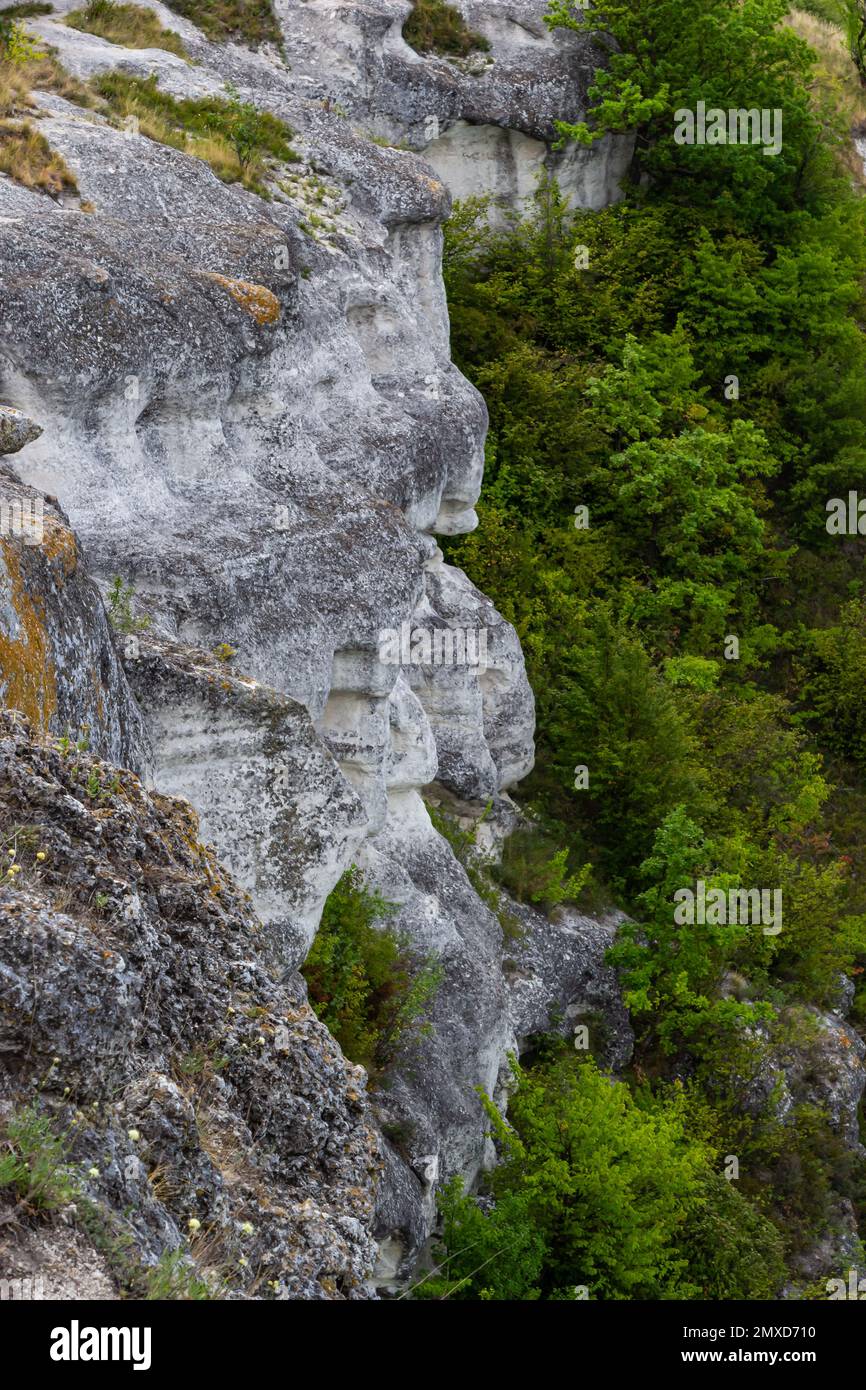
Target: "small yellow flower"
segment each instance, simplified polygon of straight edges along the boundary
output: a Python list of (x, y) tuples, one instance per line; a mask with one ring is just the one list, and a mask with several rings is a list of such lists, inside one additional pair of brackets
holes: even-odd
[(188, 1229), (194, 1233), (200, 1229), (201, 1223), (199, 1219), (193, 1217), (188, 1220)]
[(95, 1179), (100, 1177), (100, 1171), (97, 1167), (93, 1166), (88, 1169), (88, 1176)]
[(238, 1263), (241, 1267), (245, 1267), (248, 1265), (248, 1261), (245, 1257), (241, 1256), (238, 1261)]
[(132, 1142), (137, 1142), (140, 1138), (140, 1133), (138, 1129), (132, 1128), (127, 1131), (128, 1137)]
[(254, 1225), (248, 1221), (243, 1223), (240, 1228), (241, 1232), (245, 1235), (252, 1235), (254, 1232)]
[(44, 861), (46, 857), (46, 853), (40, 850), (36, 853), (36, 857), (37, 861)]

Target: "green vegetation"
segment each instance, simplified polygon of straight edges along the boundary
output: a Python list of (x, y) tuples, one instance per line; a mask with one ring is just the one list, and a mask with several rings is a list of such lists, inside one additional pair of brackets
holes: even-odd
[(93, 79), (92, 87), (119, 122), (135, 117), (141, 134), (194, 155), (209, 163), (219, 178), (226, 182), (240, 181), (251, 190), (267, 197), (264, 180), (279, 164), (296, 161), (299, 157), (290, 144), (292, 132), (280, 119), (241, 100), (237, 92), (227, 83), (227, 98), (214, 97), (178, 100), (158, 88), (155, 74), (147, 79), (133, 78), (112, 70)]
[(866, 0), (800, 0), (801, 8), (820, 20), (837, 27), (842, 31), (850, 58), (856, 69), (861, 84), (866, 85)]
[[(854, 1019), (866, 1024), (866, 541), (827, 534), (827, 502), (861, 486), (866, 460), (866, 207), (845, 166), (848, 129), (824, 81), (813, 82), (814, 57), (777, 0), (633, 0), (597, 5), (585, 22), (617, 40), (608, 66), (596, 74), (586, 121), (563, 127), (562, 138), (591, 143), (605, 131), (636, 130), (636, 149), (621, 203), (597, 213), (571, 213), (553, 181), (543, 179), (526, 216), (501, 233), (489, 230), (484, 198), (458, 205), (447, 230), (445, 269), (456, 361), (486, 396), (491, 422), (479, 530), (445, 547), (519, 631), (538, 707), (537, 768), (517, 792), (570, 875), (591, 863), (596, 886), (632, 915), (613, 951), (638, 1037), (630, 1085), (642, 1117), (667, 1117), (678, 1075), (692, 1078), (675, 1104), (688, 1142), (740, 1157), (741, 1179), (723, 1189), (703, 1171), (694, 1208), (683, 1185), (682, 1229), (691, 1231), (687, 1269), (648, 1264), (643, 1291), (692, 1287), (688, 1297), (764, 1297), (741, 1271), (752, 1238), (768, 1250), (780, 1235), (787, 1261), (825, 1229), (834, 1195), (845, 1194), (865, 1215), (864, 1176), (817, 1107), (801, 1104), (783, 1118), (745, 1115), (741, 1098), (750, 1084), (779, 1073), (779, 1058), (819, 1056), (808, 1008), (833, 1004), (843, 971), (858, 982)], [(784, 111), (783, 149), (770, 158), (756, 145), (677, 145), (674, 112), (698, 102)], [(767, 935), (759, 925), (676, 923), (674, 894), (701, 881), (710, 889), (781, 889), (783, 930)], [(525, 1246), (541, 1263), (514, 1297), (562, 1297), (572, 1283), (587, 1283), (598, 1297), (626, 1296), (615, 1278), (590, 1271), (585, 1251), (548, 1275), (545, 1254)], [(541, 889), (527, 888), (526, 846), (507, 848), (503, 880), (532, 903)], [(560, 1086), (533, 1067), (520, 1083), (541, 1111)], [(580, 29), (584, 21), (562, 0), (548, 22)], [(739, 1235), (716, 1265), (711, 1247), (732, 1231), (732, 1203)], [(457, 1198), (454, 1221), (494, 1221)], [(470, 1274), (448, 1239), (448, 1279)], [(483, 1297), (485, 1273), (462, 1286)], [(517, 1207), (495, 1221), (521, 1226)]]
[(489, 1100), (485, 1105), (502, 1160), (489, 1179), (496, 1205), (487, 1215), (453, 1182), (443, 1196), (443, 1242), (434, 1273), (416, 1288), (416, 1296), (437, 1298), (550, 1300), (769, 1297), (784, 1277), (781, 1241), (773, 1226), (713, 1172), (714, 1151), (687, 1134), (685, 1095), (675, 1088), (664, 1102), (646, 1109), (633, 1100), (626, 1086), (612, 1085), (591, 1062), (553, 1055), (531, 1075), (513, 1066), (517, 1088), (510, 1101), (508, 1125)]
[(37, 45), (18, 21), (18, 13), (0, 11), (0, 64), (6, 65), (19, 66), (39, 56)]
[(107, 612), (110, 621), (115, 630), (123, 634), (137, 633), (150, 627), (150, 620), (147, 616), (135, 617), (131, 608), (135, 592), (133, 585), (125, 585), (120, 576), (115, 576), (110, 587), (107, 600)]
[(46, 1212), (68, 1205), (78, 1194), (80, 1185), (70, 1164), (68, 1137), (58, 1132), (50, 1116), (41, 1112), (35, 1104), (28, 1104), (12, 1113), (4, 1125), (0, 1143), (0, 1190), (10, 1189), (19, 1203), (35, 1211)]
[(183, 1248), (164, 1252), (156, 1264), (143, 1273), (143, 1296), (146, 1300), (205, 1301), (213, 1299), (214, 1294), (210, 1286), (197, 1275), (187, 1253)]
[(346, 1055), (375, 1074), (384, 1070), (425, 1026), (424, 1019), (441, 980), (441, 967), (433, 956), (420, 962), (412, 957), (406, 937), (388, 924), (394, 909), (377, 894), (366, 891), (359, 871), (353, 867), (343, 875), (325, 904), (321, 923), (303, 969), (313, 1008), (339, 1042)]
[(465, 56), (473, 52), (489, 50), (490, 44), (483, 36), (469, 29), (458, 9), (442, 0), (413, 0), (413, 9), (403, 28), (403, 39), (419, 53), (434, 53), (449, 56)]
[(22, 3), (0, 7), (0, 25), (15, 20), (45, 15), (53, 12), (53, 5), (48, 3)]
[(41, 52), (28, 37), (20, 24), (14, 23), (5, 27), (0, 16), (0, 117), (20, 116), (32, 112), (34, 104), (29, 93), (36, 90), (50, 90), (67, 99), (83, 106), (94, 106), (98, 103), (90, 89), (66, 72), (51, 54)]
[(135, 4), (119, 3), (114, 0), (89, 0), (86, 6), (67, 15), (66, 22), (70, 27), (97, 35), (117, 44), (130, 48), (161, 48), (185, 58), (189, 57), (180, 38), (174, 31), (163, 28), (153, 10)]
[(230, 39), (238, 39), (255, 48), (267, 41), (281, 49), (282, 34), (270, 0), (167, 0), (168, 7), (189, 20), (203, 31), (208, 38), (215, 42), (224, 42)]

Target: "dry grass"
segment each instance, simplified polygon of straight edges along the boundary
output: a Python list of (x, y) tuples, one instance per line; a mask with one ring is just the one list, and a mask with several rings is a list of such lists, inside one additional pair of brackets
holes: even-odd
[(92, 33), (109, 41), (130, 48), (159, 48), (172, 52), (185, 59), (189, 56), (179, 35), (173, 31), (162, 27), (156, 14), (151, 10), (134, 4), (116, 3), (112, 0), (91, 0), (85, 8), (70, 13), (66, 18), (66, 24), (80, 31)]
[[(292, 131), (278, 118), (232, 99), (210, 98), (177, 100), (157, 87), (155, 79), (141, 80), (114, 71), (98, 75), (91, 83), (94, 93), (103, 99), (112, 119), (122, 124), (130, 117), (137, 119), (139, 132), (152, 140), (177, 148), (209, 164), (218, 178), (227, 183), (240, 182), (251, 191), (267, 196), (266, 181), (270, 172), (281, 164), (297, 160), (298, 156), (289, 143)], [(253, 128), (252, 138), (245, 147), (245, 160), (241, 160), (233, 135), (240, 127)]]
[[(858, 134), (866, 130), (866, 90), (860, 81), (842, 30), (835, 25), (795, 8), (786, 21), (817, 53), (813, 94), (817, 105), (829, 110), (847, 130)], [(839, 156), (845, 167), (859, 183), (866, 184), (863, 162), (852, 141), (846, 140), (839, 150)]]
[(140, 134), (158, 143), (170, 146), (200, 159), (209, 164), (219, 179), (226, 183), (238, 181), (258, 191), (258, 180), (261, 170), (258, 161), (245, 170), (241, 166), (236, 154), (226, 140), (217, 135), (201, 135), (183, 129), (152, 109), (146, 102), (134, 96), (124, 96), (110, 99), (111, 114), (121, 123), (131, 116), (136, 118)]
[(850, 56), (843, 32), (836, 26), (795, 8), (786, 21), (819, 55), (816, 71), (818, 89), (821, 95), (826, 96), (839, 114), (850, 119), (852, 126), (866, 125), (866, 89), (860, 83), (856, 68)]
[(282, 34), (270, 0), (166, 0), (168, 7), (191, 21), (212, 41), (224, 42), (231, 38), (243, 40), (250, 47), (257, 48), (262, 42), (269, 42), (278, 48), (282, 48)]
[(25, 112), (33, 107), (29, 92), (39, 90), (52, 91), (72, 102), (87, 107), (95, 107), (98, 103), (92, 92), (82, 83), (70, 75), (53, 56), (46, 54), (24, 64), (14, 64), (0, 61), (0, 116), (6, 117)]
[(0, 122), (0, 171), (27, 188), (43, 191), (58, 199), (64, 191), (77, 192), (76, 180), (60, 154), (52, 150), (47, 141), (30, 122), (5, 119)]

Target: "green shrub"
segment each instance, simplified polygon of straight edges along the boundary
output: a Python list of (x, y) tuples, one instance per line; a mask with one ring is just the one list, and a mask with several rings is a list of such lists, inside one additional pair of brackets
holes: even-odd
[(282, 47), (282, 33), (270, 0), (167, 0), (168, 7), (189, 20), (203, 31), (214, 42), (225, 42), (230, 39), (240, 39), (255, 49), (265, 42)]
[(131, 607), (135, 592), (133, 585), (125, 585), (120, 575), (114, 577), (107, 598), (107, 612), (110, 621), (115, 630), (122, 634), (127, 634), (145, 631), (150, 625), (150, 619), (145, 616), (136, 618)]
[(488, 51), (491, 45), (483, 36), (469, 29), (458, 9), (442, 0), (413, 0), (413, 9), (403, 28), (403, 37), (408, 44), (420, 53), (434, 53), (452, 56), (465, 56), (474, 51)]
[[(601, 1074), (590, 1059), (580, 1062), (569, 1058), (526, 1073), (513, 1063), (516, 1086), (509, 1105), (509, 1125), (489, 1100), (484, 1102), (503, 1160), (489, 1177), (498, 1208), (489, 1215), (479, 1212), (473, 1200), (450, 1191), (445, 1198), (445, 1293), (461, 1299), (498, 1297), (506, 1286), (508, 1298), (571, 1299), (582, 1285), (594, 1299), (688, 1297), (696, 1293), (686, 1274), (686, 1262), (678, 1247), (688, 1213), (699, 1199), (707, 1158), (701, 1147), (685, 1139), (681, 1104), (674, 1103), (649, 1115), (636, 1107), (626, 1087)], [(482, 1238), (478, 1247), (489, 1261), (484, 1266), (469, 1242)]]
[(509, 893), (520, 901), (548, 911), (566, 901), (573, 902), (579, 898), (590, 876), (592, 866), (586, 865), (576, 873), (570, 873), (567, 866), (568, 848), (558, 848), (546, 835), (531, 826), (515, 830), (503, 843), (501, 863), (494, 870), (496, 878)]
[(36, 43), (12, 14), (0, 12), (0, 63), (21, 66), (41, 56)]
[(737, 1192), (732, 1182), (712, 1172), (705, 1177), (700, 1195), (683, 1228), (682, 1246), (688, 1265), (689, 1277), (699, 1285), (701, 1298), (709, 1300), (771, 1300), (777, 1298), (787, 1278), (784, 1239), (772, 1222)]
[(348, 869), (327, 899), (317, 934), (302, 969), (313, 1008), (334, 1035), (346, 1055), (375, 1074), (387, 1067), (420, 1029), (442, 977), (442, 968), (433, 956), (420, 962), (412, 956), (408, 939), (387, 923), (395, 909), (377, 894), (366, 891), (358, 868)]

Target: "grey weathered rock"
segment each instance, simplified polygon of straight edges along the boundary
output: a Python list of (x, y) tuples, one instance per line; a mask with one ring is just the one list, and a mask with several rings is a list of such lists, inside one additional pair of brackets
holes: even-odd
[[(115, 1236), (112, 1275), (127, 1287), (167, 1254), (197, 1250), (190, 1219), (209, 1246), (212, 1292), (221, 1297), (364, 1298), (375, 1249), (370, 1233), (374, 1183), (381, 1164), (364, 1097), (364, 1072), (348, 1064), (306, 1003), (299, 976), (275, 979), (265, 933), (243, 896), (201, 840), (189, 803), (147, 792), (135, 774), (34, 741), (24, 720), (0, 712), (0, 832), (6, 845), (14, 828), (16, 874), (6, 872), (0, 894), (0, 1053), (4, 1058), (0, 1095), (3, 1117), (33, 1101), (70, 1140), (74, 1183), (99, 1208), (101, 1228)], [(11, 1272), (23, 1259), (14, 1247), (6, 1256)]]
[(314, 936), (324, 901), (367, 832), (368, 822), (362, 804), (317, 736), (305, 707), (252, 680), (235, 675), (229, 661), (142, 635), (126, 639), (125, 667), (148, 724), (154, 748), (154, 780), (162, 791), (187, 797), (201, 814), (202, 833), (218, 846), (221, 858), (252, 895), (254, 905), (284, 963), (301, 962)]
[(42, 432), (42, 428), (21, 412), (0, 404), (0, 454), (14, 454), (26, 445), (39, 437)]

